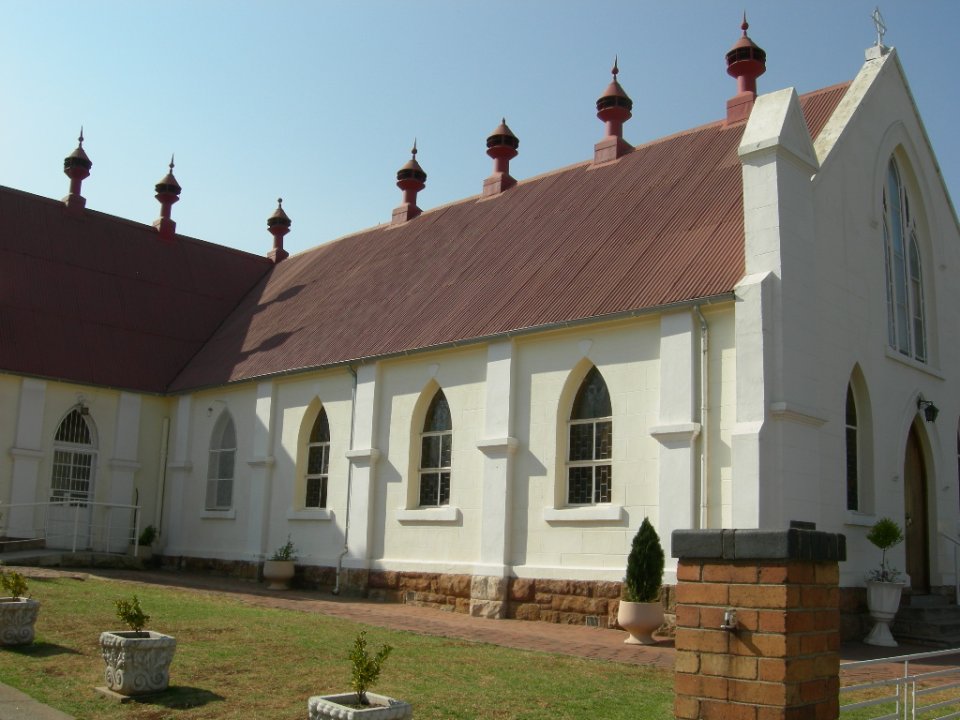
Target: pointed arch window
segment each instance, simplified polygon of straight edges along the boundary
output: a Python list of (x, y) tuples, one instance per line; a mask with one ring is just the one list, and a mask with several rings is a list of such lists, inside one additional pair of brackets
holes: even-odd
[(89, 501), (92, 490), (96, 449), (87, 414), (86, 408), (80, 407), (74, 409), (61, 421), (54, 438), (54, 453), (50, 500), (56, 502), (67, 502), (71, 505), (84, 505)]
[(857, 407), (852, 385), (848, 385), (846, 398), (845, 419), (845, 444), (847, 509), (853, 511), (860, 511), (860, 474), (861, 470), (860, 455), (860, 440)]
[(305, 508), (327, 508), (328, 475), (330, 442), (330, 433), (328, 419), (325, 411), (322, 407), (312, 428), (308, 444), (307, 459)]
[(219, 418), (212, 433), (209, 453), (205, 509), (210, 510), (228, 510), (232, 508), (232, 501), (237, 443), (235, 426), (231, 416), (225, 412)]
[(437, 390), (428, 409), (421, 438), (421, 446), (419, 502), (421, 507), (442, 506), (449, 505), (452, 449), (452, 424), (449, 406), (442, 390)]
[(612, 451), (613, 443), (611, 402), (607, 386), (597, 367), (593, 367), (586, 375), (577, 393), (573, 406), (569, 423), (568, 446), (568, 485), (567, 502), (571, 505), (581, 505), (611, 502), (612, 476)]
[(883, 224), (885, 248), (888, 324), (888, 343), (901, 354), (926, 363), (927, 356), (922, 262), (917, 233), (916, 220), (911, 211), (910, 199), (901, 179), (901, 175), (895, 160), (890, 160), (883, 192)]

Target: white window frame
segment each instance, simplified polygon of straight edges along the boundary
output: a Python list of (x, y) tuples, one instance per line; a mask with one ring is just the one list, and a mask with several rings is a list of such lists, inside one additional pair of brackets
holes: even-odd
[[(225, 412), (218, 420), (214, 427), (209, 448), (205, 504), (205, 511), (228, 511), (233, 508), (234, 482), (236, 471), (236, 458), (237, 454), (236, 441), (237, 434), (235, 422), (229, 413)], [(233, 447), (223, 447), (224, 437), (227, 427), (232, 425), (235, 442)], [(230, 476), (221, 476), (223, 456), (228, 454), (232, 457)], [(221, 489), (225, 484), (229, 487), (230, 502), (224, 505), (219, 502)]]
[[(445, 507), (450, 505), (450, 494), (452, 490), (452, 414), (450, 410), (449, 402), (440, 388), (431, 399), (422, 427), (426, 428), (432, 424), (432, 411), (438, 395), (442, 395), (450, 420), (450, 429), (431, 431), (424, 430), (419, 436), (420, 456), (418, 476), (418, 507), (423, 508)], [(426, 466), (423, 451), (424, 439), (439, 438), (438, 466)], [(432, 498), (424, 498), (424, 486), (423, 479), (425, 475), (438, 475), (437, 494), (434, 502), (424, 502), (425, 499), (429, 500)], [(443, 465), (443, 449), (445, 439), (449, 449), (449, 464)], [(446, 501), (442, 500), (444, 480), (444, 474), (446, 478), (447, 494)]]
[[(310, 438), (314, 433), (314, 428), (326, 417), (327, 439), (315, 442), (308, 441), (306, 455), (306, 466), (304, 490), (304, 508), (310, 510), (323, 509), (327, 508), (329, 484), (329, 461), (330, 445), (329, 420), (322, 406), (311, 428)], [(317, 473), (310, 473), (310, 456), (313, 449), (319, 449), (321, 456), (321, 471)], [(319, 482), (319, 489), (318, 504), (310, 504), (310, 487), (311, 481)]]
[[(844, 444), (846, 504), (846, 509), (850, 512), (860, 512), (862, 504), (862, 469), (861, 446), (860, 416), (855, 393), (852, 386), (848, 384), (844, 410)], [(855, 504), (851, 507), (850, 489), (851, 483), (851, 456), (855, 465), (853, 481), (855, 492)], [(849, 403), (853, 402), (854, 424), (849, 423)], [(852, 457), (849, 445), (852, 432), (854, 446)]]
[[(67, 414), (58, 426), (55, 436), (53, 448), (54, 452), (51, 475), (50, 502), (65, 502), (72, 506), (85, 506), (92, 498), (97, 462), (97, 451), (93, 429), (88, 422), (83, 408), (77, 407)], [(61, 435), (61, 431), (75, 414), (83, 428), (86, 442), (78, 438), (78, 427), (75, 420), (72, 435), (69, 439), (56, 439)], [(86, 470), (85, 477), (76, 477), (77, 470)], [(67, 472), (58, 478), (58, 468), (65, 468)], [(85, 488), (81, 488), (75, 483), (79, 482), (85, 484)], [(81, 458), (86, 458), (88, 462), (77, 462)], [(58, 488), (58, 480), (67, 482), (65, 487), (62, 481)], [(57, 458), (64, 454), (67, 458)]]
[[(577, 402), (592, 373), (596, 373), (609, 399), (609, 387), (599, 369), (594, 366), (584, 376), (575, 394), (566, 429), (566, 459), (565, 464), (566, 486), (565, 500), (567, 507), (575, 508), (610, 504), (613, 499), (613, 485), (612, 481), (614, 424), (612, 415), (599, 417), (583, 418), (574, 418), (573, 415), (577, 413)], [(572, 459), (573, 449), (572, 437), (575, 426), (592, 426), (591, 458), (587, 459)], [(591, 481), (590, 492), (590, 500), (585, 502), (575, 502), (572, 496), (571, 475), (579, 468), (590, 468)], [(610, 456), (606, 458), (597, 458), (597, 439), (601, 425), (609, 425), (610, 441)], [(602, 468), (607, 469), (609, 483), (606, 498), (600, 493), (598, 471)]]
[(895, 160), (891, 158), (883, 186), (883, 225), (888, 321), (888, 343), (892, 349), (903, 355), (923, 363), (928, 359), (922, 260), (915, 217), (911, 210), (910, 198), (904, 185), (900, 171)]

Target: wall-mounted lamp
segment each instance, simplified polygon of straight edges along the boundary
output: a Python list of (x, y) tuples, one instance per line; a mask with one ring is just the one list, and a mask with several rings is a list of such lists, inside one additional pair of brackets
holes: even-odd
[(920, 396), (917, 401), (918, 410), (922, 410), (924, 414), (924, 417), (927, 422), (935, 422), (939, 412), (939, 408), (936, 407), (933, 401), (927, 400)]

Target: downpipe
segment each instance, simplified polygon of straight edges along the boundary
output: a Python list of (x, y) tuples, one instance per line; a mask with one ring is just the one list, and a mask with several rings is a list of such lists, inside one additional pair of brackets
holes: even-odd
[[(347, 492), (343, 548), (337, 559), (335, 587), (331, 590), (333, 595), (338, 596), (341, 591), (341, 576), (343, 559), (349, 551), (348, 545), (350, 522), (350, 511), (352, 491), (352, 472), (353, 464), (352, 460), (348, 463), (347, 486)], [(357, 384), (357, 373), (352, 365), (347, 365), (348, 369), (352, 376), (351, 409), (351, 417), (349, 439), (349, 448), (353, 450), (354, 423), (355, 419)]]

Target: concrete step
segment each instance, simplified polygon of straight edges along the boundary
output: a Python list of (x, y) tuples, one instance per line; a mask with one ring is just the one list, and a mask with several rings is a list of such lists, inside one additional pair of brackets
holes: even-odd
[(897, 640), (941, 648), (960, 647), (960, 607), (950, 603), (949, 599), (939, 595), (911, 596), (908, 605), (901, 607), (893, 624), (892, 631)]
[(30, 550), (41, 550), (45, 548), (45, 540), (41, 538), (37, 539), (3, 538), (0, 541), (0, 553), (6, 553)]
[(48, 567), (79, 568), (89, 567), (104, 568), (138, 569), (149, 565), (149, 560), (146, 564), (142, 558), (135, 558), (131, 555), (107, 553), (98, 553), (86, 551), (74, 552), (59, 550), (41, 549), (43, 550), (23, 550), (5, 553), (0, 557), (7, 566), (25, 566)]

